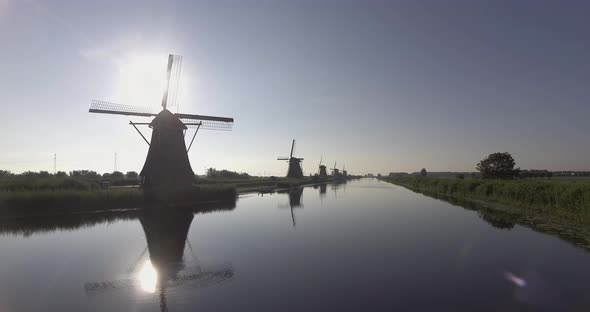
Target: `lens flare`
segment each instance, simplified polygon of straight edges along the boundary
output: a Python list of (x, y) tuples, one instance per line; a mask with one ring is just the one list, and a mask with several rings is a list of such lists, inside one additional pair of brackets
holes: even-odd
[(515, 285), (522, 288), (526, 287), (527, 284), (525, 280), (524, 279), (517, 276), (510, 272), (505, 272), (505, 274), (504, 275), (507, 280), (511, 282)]

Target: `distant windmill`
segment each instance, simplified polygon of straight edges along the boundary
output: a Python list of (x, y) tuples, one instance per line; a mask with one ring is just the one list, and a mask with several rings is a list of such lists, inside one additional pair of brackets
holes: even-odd
[(333, 168), (331, 168), (333, 176), (336, 177), (340, 175), (339, 169), (336, 168), (336, 161)]
[(345, 168), (345, 164), (344, 163), (342, 173), (343, 177), (347, 178), (345, 177), (347, 177), (347, 172)]
[(295, 139), (293, 139), (292, 144), (290, 155), (289, 157), (278, 157), (277, 160), (286, 160), (289, 164), (287, 175), (288, 178), (303, 178), (303, 173), (301, 163), (304, 159), (302, 158), (293, 157), (293, 155), (295, 147)]
[(324, 178), (328, 177), (327, 176), (326, 166), (324, 165), (322, 165), (322, 157), (321, 157), (319, 165), (319, 177)]
[[(170, 54), (168, 59), (166, 88), (163, 94), (161, 105), (162, 109), (159, 113), (147, 107), (138, 107), (93, 100), (90, 107), (89, 112), (96, 113), (146, 117), (156, 117), (149, 123), (135, 123), (130, 120), (129, 124), (133, 126), (149, 146), (149, 150), (141, 174), (143, 189), (165, 193), (172, 193), (191, 188), (194, 176), (188, 157), (188, 153), (199, 129), (231, 131), (233, 123), (233, 118), (197, 115), (178, 113), (177, 97), (182, 61), (182, 56)], [(135, 125), (148, 125), (152, 130), (152, 135), (150, 143)], [(187, 150), (184, 136), (188, 127), (197, 128)], [(166, 108), (176, 106), (176, 113), (172, 113)]]

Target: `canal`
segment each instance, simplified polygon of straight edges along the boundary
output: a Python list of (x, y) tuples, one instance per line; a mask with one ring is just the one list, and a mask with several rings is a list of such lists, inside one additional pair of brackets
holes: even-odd
[(150, 215), (140, 212), (87, 215), (50, 220), (0, 220), (0, 311), (360, 311), (589, 311), (590, 255), (586, 249), (555, 235), (549, 235), (501, 218), (439, 200), (373, 179), (363, 179), (345, 184), (310, 187), (283, 193), (242, 195), (234, 207), (212, 207), (197, 213), (175, 213), (170, 216)]

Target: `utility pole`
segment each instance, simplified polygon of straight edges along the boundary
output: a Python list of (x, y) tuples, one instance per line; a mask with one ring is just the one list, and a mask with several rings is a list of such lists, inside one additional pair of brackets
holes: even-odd
[(112, 172), (116, 172), (117, 170), (117, 153), (115, 153), (114, 160), (114, 171)]

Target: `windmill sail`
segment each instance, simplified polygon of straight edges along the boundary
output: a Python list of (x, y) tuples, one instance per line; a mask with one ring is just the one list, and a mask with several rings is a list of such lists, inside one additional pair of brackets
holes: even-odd
[(170, 54), (168, 59), (167, 72), (166, 88), (163, 95), (162, 102), (162, 107), (165, 109), (173, 107), (176, 107), (176, 111), (178, 112), (178, 104), (177, 106), (178, 93), (180, 82), (180, 78), (182, 62), (182, 56)]
[(92, 100), (89, 110), (90, 113), (95, 113), (112, 114), (132, 116), (153, 117), (157, 115), (157, 112), (154, 111), (154, 109), (147, 107), (142, 107), (120, 104), (109, 102), (96, 100)]
[[(143, 107), (120, 104), (105, 101), (93, 100), (89, 109), (89, 112), (94, 113), (113, 114), (130, 116), (153, 117), (159, 114), (154, 109), (147, 107)], [(209, 116), (204, 115), (182, 114), (176, 114), (176, 116), (188, 127), (196, 127), (201, 123), (200, 129), (210, 130), (231, 131), (233, 126), (233, 118)]]
[(167, 98), (167, 106), (171, 108), (176, 108), (177, 113), (179, 108), (178, 101), (178, 95), (180, 87), (180, 79), (182, 63), (182, 56), (178, 55), (174, 55), (170, 54), (169, 59), (172, 58), (172, 63), (170, 76), (168, 81)]
[(227, 131), (231, 131), (233, 126), (234, 118), (221, 117), (209, 116), (202, 115), (180, 114), (177, 113), (176, 116), (185, 124), (189, 127), (197, 127), (198, 124), (201, 124), (200, 129), (210, 130)]

